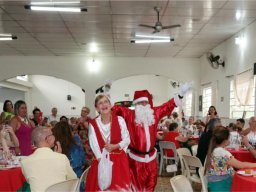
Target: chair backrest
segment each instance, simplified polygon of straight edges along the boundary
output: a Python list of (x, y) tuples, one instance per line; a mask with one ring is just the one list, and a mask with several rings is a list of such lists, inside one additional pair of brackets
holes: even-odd
[(194, 156), (198, 155), (197, 154), (198, 145), (194, 145), (190, 148), (192, 148), (192, 155)]
[(191, 184), (187, 178), (183, 175), (180, 175), (176, 176), (170, 179), (170, 182), (174, 192), (193, 192), (193, 190)]
[(84, 183), (88, 174), (90, 167), (90, 165), (82, 174), (79, 180), (78, 187), (77, 185), (77, 190), (75, 191), (79, 192), (80, 191), (80, 187), (82, 183)]
[(199, 170), (199, 174), (202, 186), (202, 192), (208, 192), (208, 186), (207, 188), (208, 183), (207, 185), (207, 180), (204, 173), (204, 167), (200, 167)]
[(186, 148), (179, 148), (178, 150), (177, 148), (177, 153), (180, 160), (182, 172), (183, 175), (185, 175), (185, 169), (186, 169), (182, 155), (191, 155), (190, 151)]
[(69, 180), (58, 183), (51, 186), (46, 189), (46, 192), (61, 192), (59, 191), (64, 192), (75, 192), (77, 188), (79, 180), (80, 179), (71, 179), (73, 180)]
[(202, 163), (201, 163), (200, 159), (194, 156), (188, 155), (183, 155), (184, 162), (187, 169), (189, 169), (191, 167), (198, 167), (198, 168), (202, 167)]
[(160, 152), (161, 156), (165, 156), (164, 151), (166, 149), (171, 149), (173, 151), (174, 155), (174, 157), (176, 161), (176, 163), (178, 159), (176, 147), (174, 143), (169, 141), (161, 141), (159, 142)]

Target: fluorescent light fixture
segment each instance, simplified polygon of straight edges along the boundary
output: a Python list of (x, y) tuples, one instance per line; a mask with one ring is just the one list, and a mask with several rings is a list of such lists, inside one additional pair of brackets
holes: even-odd
[(174, 41), (174, 39), (135, 39), (130, 41), (132, 42), (130, 43), (168, 43), (172, 41)]
[(10, 34), (0, 34), (0, 41), (4, 41), (13, 40), (17, 39), (17, 36), (13, 36)]
[(168, 36), (153, 36), (147, 35), (135, 34), (135, 37), (147, 38), (158, 39), (170, 39), (170, 37)]
[(37, 6), (29, 5), (25, 5), (24, 8), (27, 9), (38, 11), (51, 11), (66, 12), (84, 12), (88, 10), (86, 8), (72, 7), (65, 7), (49, 6)]
[(51, 5), (56, 4), (54, 5), (60, 4), (64, 5), (65, 4), (78, 4), (81, 2), (79, 1), (47, 1), (49, 2), (45, 1), (40, 1), (42, 2), (32, 2), (29, 4), (34, 5)]
[(28, 75), (19, 75), (21, 76), (16, 76), (16, 79), (24, 81), (28, 81)]
[(13, 35), (11, 34), (0, 34), (0, 37), (11, 37)]

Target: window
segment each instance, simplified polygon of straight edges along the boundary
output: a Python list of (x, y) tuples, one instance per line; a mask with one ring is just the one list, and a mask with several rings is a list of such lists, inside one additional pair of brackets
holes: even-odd
[(184, 101), (184, 105), (183, 107), (185, 116), (189, 117), (192, 116), (192, 102), (193, 96), (192, 92), (188, 92), (185, 96)]
[(252, 92), (252, 100), (251, 98), (248, 104), (249, 105), (244, 106), (240, 106), (240, 105), (235, 95), (234, 84), (234, 80), (231, 80), (230, 85), (230, 118), (236, 119), (239, 118), (245, 118), (247, 119), (254, 115), (255, 101), (255, 77), (254, 79), (254, 83), (252, 83), (252, 88), (251, 86)]
[(203, 114), (201, 115), (205, 116), (208, 112), (209, 108), (212, 104), (212, 89), (211, 87), (207, 87), (203, 89), (203, 104), (202, 102), (203, 106)]

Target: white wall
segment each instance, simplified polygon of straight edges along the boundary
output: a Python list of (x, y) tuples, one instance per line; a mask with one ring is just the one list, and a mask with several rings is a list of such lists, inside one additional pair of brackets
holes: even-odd
[[(253, 65), (256, 61), (256, 56), (255, 52), (256, 48), (256, 40), (255, 36), (256, 32), (256, 21), (235, 35), (218, 46), (211, 51), (216, 55), (221, 55), (225, 60), (225, 68), (220, 67), (219, 69), (212, 69), (209, 64), (207, 60), (205, 55), (200, 58), (201, 72), (200, 74), (201, 78), (201, 84), (212, 83), (215, 91), (215, 95), (213, 101), (213, 105), (215, 105), (221, 117), (225, 118), (229, 118), (229, 100), (230, 80), (232, 75), (245, 71), (253, 67)], [(243, 47), (235, 44), (235, 38), (241, 35), (245, 36), (245, 46)], [(224, 101), (222, 103), (220, 99), (222, 97), (224, 97)]]
[[(112, 86), (111, 91), (112, 98), (114, 102), (119, 101), (127, 101), (125, 100), (133, 101), (134, 91), (139, 90), (147, 89), (153, 96), (153, 102), (154, 106), (157, 106), (162, 104), (168, 100), (169, 98), (173, 97), (175, 91), (171, 86), (169, 83), (169, 79), (167, 77), (151, 75), (142, 75), (138, 76), (134, 76), (121, 79), (118, 80), (113, 82)], [(129, 97), (125, 97), (125, 94), (129, 94)]]
[(0, 87), (0, 111), (2, 111), (4, 101), (7, 100), (11, 100), (13, 104), (18, 100), (25, 100), (25, 92), (23, 91), (12, 89), (4, 87)]
[(196, 87), (199, 85), (200, 76), (200, 68), (199, 59), (187, 58), (176, 58), (166, 57), (158, 58), (114, 57), (107, 57), (95, 58), (95, 60), (100, 62), (100, 69), (98, 73), (91, 73), (88, 69), (88, 62), (92, 58), (84, 57), (70, 57), (61, 56), (57, 57), (51, 56), (43, 57), (45, 56), (14, 56), (10, 57), (6, 56), (2, 56), (0, 59), (0, 68), (4, 70), (0, 70), (0, 80), (8, 79), (21, 74), (38, 75), (45, 75), (57, 77), (74, 83), (82, 88), (84, 88), (86, 92), (86, 104), (93, 109), (94, 108), (93, 103), (95, 96), (95, 90), (105, 83), (104, 82), (109, 79), (116, 80), (136, 75), (143, 75), (148, 74), (155, 75), (155, 74), (171, 78), (183, 82), (191, 80), (194, 80)]
[[(59, 115), (74, 116), (79, 116), (82, 108), (85, 104), (85, 95), (82, 91), (80, 87), (70, 82), (60, 79), (54, 77), (38, 75), (29, 75), (29, 82), (22, 81), (13, 79), (5, 81), (0, 84), (2, 87), (0, 90), (0, 102), (2, 102), (6, 99), (10, 99), (15, 103), (19, 99), (25, 100), (27, 104), (28, 108), (28, 114), (31, 116), (34, 108), (37, 107), (43, 112), (45, 116), (50, 116), (52, 107), (57, 107)], [(67, 95), (71, 95), (71, 101), (67, 101)]]
[[(29, 101), (31, 108), (29, 109), (31, 114), (35, 106), (39, 108), (43, 112), (45, 116), (51, 115), (51, 107), (58, 107), (58, 114), (62, 115), (71, 116), (79, 116), (81, 112), (81, 108), (85, 105), (85, 96), (80, 87), (70, 82), (60, 79), (53, 77), (37, 75), (32, 75), (28, 77), (33, 84), (33, 86), (29, 92)], [(67, 95), (71, 95), (71, 101), (67, 101)], [(76, 109), (72, 109), (73, 106)]]

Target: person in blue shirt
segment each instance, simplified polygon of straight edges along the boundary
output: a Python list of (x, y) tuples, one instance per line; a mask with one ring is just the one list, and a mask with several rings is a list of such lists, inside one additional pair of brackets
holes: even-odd
[(66, 122), (58, 122), (54, 127), (52, 130), (56, 140), (60, 142), (62, 150), (62, 153), (66, 155), (67, 156), (74, 171), (77, 175), (78, 178), (80, 178), (84, 170), (86, 159), (84, 150), (81, 143), (80, 137), (77, 135), (72, 135), (72, 131), (70, 125)]

